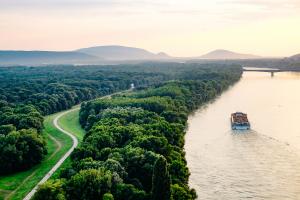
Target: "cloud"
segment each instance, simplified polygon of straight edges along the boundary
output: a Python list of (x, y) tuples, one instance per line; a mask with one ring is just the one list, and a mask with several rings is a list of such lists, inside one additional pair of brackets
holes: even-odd
[(91, 20), (100, 18), (109, 20), (112, 18), (137, 16), (142, 20), (146, 21), (152, 18), (161, 19), (164, 21), (168, 18), (171, 22), (173, 18), (177, 18), (188, 23), (192, 21), (197, 21), (200, 26), (224, 26), (232, 24), (250, 22), (272, 18), (293, 15), (298, 15), (300, 8), (300, 0), (184, 0), (186, 1), (178, 0), (0, 0), (0, 17), (5, 15), (30, 16), (36, 16), (40, 17), (68, 19), (69, 18), (78, 18)]
[(5, 12), (16, 12), (20, 11), (25, 12), (54, 12), (58, 10), (68, 12), (78, 11), (87, 12), (90, 10), (102, 11), (108, 13), (139, 14), (149, 14), (160, 13), (164, 15), (195, 15), (207, 17), (212, 15), (221, 17), (228, 16), (238, 16), (242, 13), (247, 14), (260, 15), (265, 16), (272, 12), (275, 13), (294, 13), (300, 10), (300, 0), (184, 0), (186, 1), (178, 0), (0, 0), (0, 11)]
[(146, 0), (41, 0), (8, 0), (10, 1), (4, 0), (0, 0), (0, 9), (20, 9), (25, 7), (34, 9), (37, 8), (45, 9), (62, 8), (79, 8), (77, 7), (85, 8), (89, 8), (94, 7), (103, 8), (126, 7), (135, 6), (162, 5), (161, 1), (153, 0), (152, 1)]

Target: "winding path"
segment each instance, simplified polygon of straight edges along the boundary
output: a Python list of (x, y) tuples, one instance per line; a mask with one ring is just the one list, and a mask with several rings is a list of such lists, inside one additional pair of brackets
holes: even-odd
[(33, 196), (37, 190), (38, 186), (46, 182), (52, 175), (62, 164), (70, 155), (77, 146), (78, 145), (78, 141), (76, 137), (71, 133), (65, 130), (59, 126), (58, 121), (61, 117), (69, 113), (80, 109), (80, 107), (77, 107), (64, 112), (63, 112), (56, 116), (54, 120), (53, 121), (54, 126), (63, 133), (69, 136), (73, 140), (73, 144), (72, 146), (67, 152), (52, 168), (43, 178), (31, 191), (31, 192), (27, 194), (25, 198), (22, 200), (30, 200)]
[[(4, 200), (7, 200), (15, 194), (17, 190), (21, 188), (25, 183), (37, 173), (37, 170), (36, 170), (33, 172), (27, 177), (23, 180), (21, 184), (5, 197)], [(55, 138), (49, 134), (48, 135), (48, 136), (52, 141), (56, 143), (57, 147), (57, 149), (53, 152), (49, 158), (46, 159), (49, 160), (53, 157), (60, 151), (62, 147), (62, 143)]]
[[(71, 133), (65, 130), (59, 126), (58, 121), (61, 117), (69, 113), (80, 109), (80, 105), (77, 105), (72, 109), (65, 111), (56, 116), (54, 120), (53, 121), (54, 126), (60, 131), (65, 134), (72, 138), (73, 142), (73, 144), (71, 148), (68, 151), (52, 168), (43, 178), (23, 199), (24, 200), (30, 200), (33, 196), (37, 190), (39, 186), (40, 185), (46, 182), (54, 173), (63, 163), (71, 154), (73, 151), (78, 145), (78, 139)], [(113, 95), (119, 94), (133, 90), (133, 88), (130, 89), (114, 93), (113, 94), (97, 98), (98, 99), (110, 98)]]

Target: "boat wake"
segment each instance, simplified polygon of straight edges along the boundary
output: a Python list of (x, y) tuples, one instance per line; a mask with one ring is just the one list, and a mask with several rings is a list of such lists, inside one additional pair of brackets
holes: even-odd
[(240, 132), (228, 130), (214, 138), (207, 139), (203, 144), (192, 148), (197, 148), (197, 151), (187, 153), (188, 164), (191, 172), (190, 185), (200, 192), (199, 199), (246, 199), (250, 198), (257, 199), (300, 199), (300, 156), (287, 144), (277, 139), (253, 130), (248, 130)]

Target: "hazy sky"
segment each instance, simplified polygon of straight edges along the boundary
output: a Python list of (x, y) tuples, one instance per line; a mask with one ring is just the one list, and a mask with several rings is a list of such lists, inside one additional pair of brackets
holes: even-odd
[(0, 0), (0, 49), (51, 50), (71, 50), (88, 46), (116, 44), (143, 48), (155, 52), (163, 51), (175, 56), (197, 56), (215, 49), (226, 49), (244, 53), (249, 53), (267, 56), (288, 56), (293, 54), (300, 53), (300, 0)]

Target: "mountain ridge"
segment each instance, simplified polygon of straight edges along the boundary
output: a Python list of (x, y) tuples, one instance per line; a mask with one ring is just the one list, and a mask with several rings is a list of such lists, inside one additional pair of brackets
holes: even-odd
[(290, 57), (289, 58), (289, 59), (296, 60), (300, 60), (300, 53), (295, 55), (294, 55)]
[[(209, 59), (213, 60), (240, 59), (254, 59), (263, 58), (258, 56), (249, 54), (243, 54), (221, 49), (214, 50), (204, 55), (197, 57), (173, 57), (169, 55), (164, 52), (154, 53), (147, 50), (141, 48), (131, 47), (116, 45), (108, 45), (104, 46), (97, 46), (82, 48), (76, 50), (70, 51), (41, 51), (39, 50), (35, 51), (13, 50), (0, 50), (0, 64), (5, 65), (21, 65), (23, 64), (28, 65), (51, 64), (89, 64), (112, 63), (130, 62), (145, 61), (153, 61), (183, 60), (203, 59), (201, 60)], [(294, 55), (297, 57), (299, 55)]]
[(78, 49), (76, 52), (80, 52), (99, 57), (102, 57), (107, 60), (142, 60), (161, 59), (166, 59), (171, 58), (170, 56), (163, 52), (156, 54), (149, 51), (141, 48), (131, 47), (116, 45), (107, 45), (105, 46), (96, 46)]
[(248, 54), (237, 53), (232, 51), (222, 49), (219, 49), (212, 51), (199, 57), (199, 58), (204, 59), (211, 59), (215, 60), (222, 59), (250, 59), (261, 58), (261, 57), (256, 55)]

